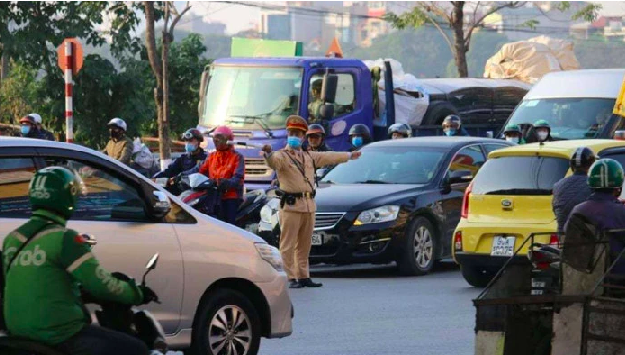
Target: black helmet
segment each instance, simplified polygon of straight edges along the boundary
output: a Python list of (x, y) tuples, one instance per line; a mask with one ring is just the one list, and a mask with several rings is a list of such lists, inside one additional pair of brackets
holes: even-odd
[(573, 172), (580, 171), (587, 171), (592, 165), (595, 161), (596, 157), (593, 151), (586, 147), (579, 147), (573, 154), (570, 160), (570, 167)]
[(308, 126), (308, 130), (306, 134), (307, 136), (311, 134), (320, 134), (323, 136), (327, 135), (323, 126), (319, 124), (311, 124)]
[(355, 124), (350, 128), (349, 135), (349, 136), (356, 135), (362, 135), (365, 140), (370, 139), (371, 136), (369, 128), (366, 125), (362, 124)]
[(391, 125), (388, 130), (388, 134), (389, 138), (391, 138), (393, 133), (399, 133), (403, 135), (407, 138), (412, 136), (412, 129), (408, 124), (402, 123), (396, 123), (392, 125)]
[(188, 130), (180, 136), (183, 141), (188, 141), (194, 138), (198, 140), (199, 142), (203, 142), (204, 138), (200, 131), (197, 129), (193, 128)]
[(442, 124), (443, 126), (447, 124), (457, 124), (459, 128), (461, 125), (461, 118), (457, 115), (453, 114), (449, 114), (451, 115), (446, 116), (443, 121)]

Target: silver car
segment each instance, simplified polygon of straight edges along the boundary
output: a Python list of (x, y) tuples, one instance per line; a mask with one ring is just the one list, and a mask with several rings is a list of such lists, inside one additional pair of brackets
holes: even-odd
[[(0, 137), (0, 239), (25, 222), (30, 213), (27, 195), (29, 181), (36, 170), (50, 166), (68, 167), (82, 176), (87, 193), (79, 199), (78, 205), (68, 227), (80, 232), (94, 234), (99, 242), (94, 251), (104, 267), (112, 271), (119, 271), (136, 278), (141, 276), (145, 262), (155, 253), (160, 253), (159, 265), (149, 278), (149, 284), (159, 296), (163, 304), (152, 304), (147, 307), (163, 325), (169, 343), (173, 349), (191, 348), (198, 354), (218, 354), (233, 344), (235, 351), (231, 354), (257, 354), (261, 337), (276, 338), (291, 335), (293, 312), (281, 259), (278, 250), (270, 246), (257, 236), (199, 213), (138, 173), (98, 152), (78, 145), (31, 139)], [(236, 329), (229, 331), (227, 324), (234, 324)]]

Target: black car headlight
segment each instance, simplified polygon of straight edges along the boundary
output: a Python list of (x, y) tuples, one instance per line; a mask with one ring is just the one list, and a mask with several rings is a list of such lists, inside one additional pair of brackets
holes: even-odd
[(354, 223), (355, 226), (367, 224), (381, 223), (394, 221), (397, 219), (400, 208), (396, 205), (386, 205), (361, 212), (358, 217)]

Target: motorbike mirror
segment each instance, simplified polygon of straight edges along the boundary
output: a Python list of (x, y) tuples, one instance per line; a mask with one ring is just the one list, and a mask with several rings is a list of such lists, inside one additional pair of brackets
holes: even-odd
[(148, 270), (152, 270), (156, 267), (159, 256), (159, 254), (157, 253), (153, 255), (153, 256), (148, 262), (146, 265), (146, 269)]
[(90, 245), (91, 246), (93, 246), (97, 244), (97, 240), (94, 235), (90, 234), (82, 234), (82, 236), (86, 243)]

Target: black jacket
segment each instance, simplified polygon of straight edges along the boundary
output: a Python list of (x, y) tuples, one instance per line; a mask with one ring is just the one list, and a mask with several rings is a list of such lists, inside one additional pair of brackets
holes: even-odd
[(558, 232), (564, 232), (564, 226), (573, 208), (579, 204), (586, 201), (590, 196), (592, 192), (587, 183), (587, 175), (584, 173), (577, 172), (572, 175), (562, 179), (555, 184), (553, 190), (552, 208), (558, 224)]
[(184, 154), (172, 162), (165, 170), (155, 174), (153, 178), (171, 178), (176, 176), (182, 172), (189, 170), (197, 166), (203, 162), (207, 158), (208, 154), (202, 148), (198, 153), (192, 154)]

